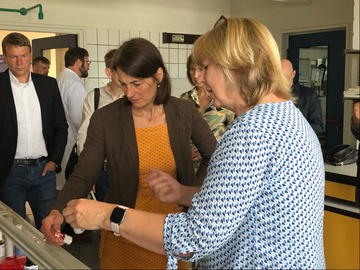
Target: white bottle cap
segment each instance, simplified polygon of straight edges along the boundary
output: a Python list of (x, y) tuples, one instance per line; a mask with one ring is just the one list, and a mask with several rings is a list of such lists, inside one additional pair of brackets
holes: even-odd
[(65, 234), (64, 240), (63, 238), (65, 244), (68, 245), (70, 245), (72, 243), (73, 239), (71, 236)]
[(73, 229), (75, 234), (80, 234), (84, 232), (86, 230), (79, 228), (75, 228)]

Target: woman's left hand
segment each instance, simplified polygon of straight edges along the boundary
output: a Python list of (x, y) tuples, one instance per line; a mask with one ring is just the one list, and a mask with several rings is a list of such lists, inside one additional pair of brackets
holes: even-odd
[(111, 230), (110, 221), (110, 217), (113, 210), (117, 205), (86, 199), (75, 199), (68, 202), (67, 206), (62, 213), (65, 218), (66, 222), (70, 224), (74, 228), (79, 228), (86, 229), (90, 230), (101, 229)]

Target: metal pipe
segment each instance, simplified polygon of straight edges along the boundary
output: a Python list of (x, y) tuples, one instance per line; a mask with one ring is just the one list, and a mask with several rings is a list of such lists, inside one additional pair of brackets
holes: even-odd
[(27, 8), (16, 9), (0, 8), (0, 11), (13, 12), (18, 12), (22, 15), (25, 16), (27, 13), (29, 11), (38, 7), (39, 7), (39, 11), (38, 16), (39, 19), (43, 19), (44, 15), (42, 11), (42, 5), (40, 4), (38, 4), (31, 7), (26, 9)]

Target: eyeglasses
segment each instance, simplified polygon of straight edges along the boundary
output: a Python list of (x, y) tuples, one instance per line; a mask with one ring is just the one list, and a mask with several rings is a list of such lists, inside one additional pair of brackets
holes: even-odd
[(220, 17), (216, 22), (214, 26), (214, 28), (217, 26), (223, 24), (221, 23), (225, 23), (225, 26), (227, 26), (227, 18), (225, 16), (221, 15)]
[(84, 62), (87, 62), (88, 65), (92, 64), (91, 63), (91, 61), (87, 60), (84, 59)]
[(203, 69), (204, 68), (196, 68), (190, 67), (189, 72), (191, 75), (194, 75), (197, 71), (200, 75), (202, 73)]

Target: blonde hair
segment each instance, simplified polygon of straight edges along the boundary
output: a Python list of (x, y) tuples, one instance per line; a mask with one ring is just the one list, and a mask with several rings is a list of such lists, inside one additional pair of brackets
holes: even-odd
[(228, 86), (237, 88), (242, 98), (246, 101), (248, 106), (253, 106), (257, 104), (261, 98), (267, 94), (272, 93), (287, 100), (293, 100), (291, 91), (281, 70), (280, 57), (277, 45), (268, 29), (262, 24), (256, 20), (243, 18), (230, 18), (226, 21), (216, 26), (204, 35), (198, 38), (193, 47), (192, 56), (195, 63), (199, 63), (207, 58), (213, 61), (222, 67), (226, 77)]

